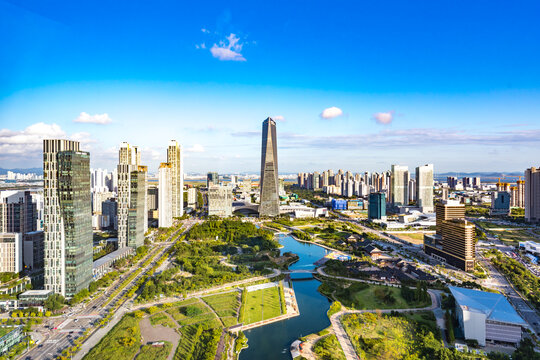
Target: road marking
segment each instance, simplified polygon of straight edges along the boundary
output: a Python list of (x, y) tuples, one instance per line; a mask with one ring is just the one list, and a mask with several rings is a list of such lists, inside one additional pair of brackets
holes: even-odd
[(48, 344), (54, 344), (58, 343), (59, 340), (47, 340), (43, 343)]

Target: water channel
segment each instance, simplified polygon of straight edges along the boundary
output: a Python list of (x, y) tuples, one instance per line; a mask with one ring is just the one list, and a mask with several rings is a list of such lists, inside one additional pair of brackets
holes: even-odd
[[(250, 330), (244, 332), (248, 339), (249, 348), (242, 350), (239, 360), (262, 360), (291, 359), (289, 348), (291, 343), (298, 338), (321, 330), (329, 326), (330, 322), (326, 314), (330, 304), (327, 298), (320, 294), (317, 289), (321, 283), (315, 279), (295, 279), (293, 274), (293, 286), (301, 315), (293, 318)], [(296, 241), (291, 236), (279, 235), (279, 242), (284, 246), (280, 252), (292, 252), (300, 256), (299, 261), (289, 267), (291, 270), (306, 269), (312, 269), (316, 267), (313, 263), (326, 255), (328, 251), (316, 245)]]

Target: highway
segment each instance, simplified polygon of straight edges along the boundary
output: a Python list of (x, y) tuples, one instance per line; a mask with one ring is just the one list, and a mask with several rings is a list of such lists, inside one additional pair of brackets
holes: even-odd
[[(85, 304), (80, 304), (70, 308), (68, 313), (60, 317), (48, 318), (44, 323), (34, 330), (33, 336), (38, 339), (38, 345), (21, 355), (20, 359), (31, 360), (51, 360), (60, 355), (64, 349), (74, 345), (74, 341), (83, 334), (85, 330), (89, 329), (106, 317), (110, 309), (115, 308), (123, 300), (124, 304), (129, 300), (122, 298), (157, 262), (177, 241), (185, 233), (198, 221), (195, 220), (184, 221), (183, 228), (171, 235), (167, 242), (156, 243), (148, 254), (112, 284), (102, 293)], [(141, 265), (152, 256), (153, 259), (136, 277), (111, 299), (110, 297), (117, 289), (121, 288), (126, 279), (136, 271), (140, 269)]]

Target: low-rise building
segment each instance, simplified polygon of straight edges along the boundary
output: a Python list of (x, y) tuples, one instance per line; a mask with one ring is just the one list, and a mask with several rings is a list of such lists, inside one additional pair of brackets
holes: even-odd
[(460, 327), (464, 334), (465, 339), (477, 340), (480, 346), (485, 346), (487, 341), (517, 344), (520, 342), (522, 335), (522, 327), (527, 325), (525, 322), (502, 294), (449, 286), (449, 288), (455, 300), (456, 312)]
[(18, 295), (19, 307), (38, 307), (43, 306), (48, 297), (54, 293), (50, 290), (28, 290)]
[(134, 252), (133, 248), (129, 247), (123, 247), (108, 254), (100, 258), (93, 262), (93, 281), (97, 280), (110, 271), (111, 271), (113, 265), (116, 261), (127, 257)]
[(23, 328), (22, 324), (17, 326), (0, 326), (0, 334), (3, 334), (0, 338), (0, 354), (4, 354), (8, 352), (10, 348), (22, 341), (24, 337)]
[(519, 242), (519, 248), (524, 250), (535, 255), (540, 256), (540, 243), (539, 243), (532, 241), (526, 241), (524, 242)]

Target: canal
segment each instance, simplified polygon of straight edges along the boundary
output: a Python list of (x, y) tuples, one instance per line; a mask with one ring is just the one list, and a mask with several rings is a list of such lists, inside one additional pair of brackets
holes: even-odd
[[(260, 360), (291, 359), (289, 348), (291, 343), (298, 338), (321, 330), (329, 326), (330, 322), (326, 314), (330, 304), (327, 298), (320, 294), (317, 289), (321, 283), (315, 279), (293, 279), (293, 285), (300, 312), (299, 316), (293, 318), (250, 330), (244, 332), (248, 339), (249, 348), (242, 350), (239, 360)], [(280, 252), (293, 252), (299, 256), (299, 261), (289, 267), (291, 270), (306, 269), (312, 269), (316, 267), (313, 263), (326, 255), (328, 250), (315, 245), (296, 241), (291, 236), (279, 235), (279, 242), (284, 246)]]

